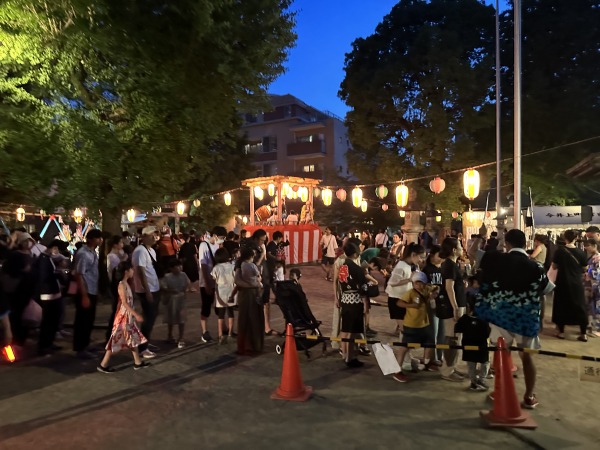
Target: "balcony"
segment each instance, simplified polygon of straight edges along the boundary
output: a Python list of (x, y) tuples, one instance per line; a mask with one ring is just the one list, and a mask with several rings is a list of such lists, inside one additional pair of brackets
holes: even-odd
[(253, 156), (254, 161), (257, 162), (277, 161), (277, 153), (278, 152), (275, 151), (271, 152), (266, 152), (254, 153)]
[(320, 141), (308, 142), (303, 142), (291, 143), (287, 145), (287, 156), (293, 158), (301, 159), (302, 158), (323, 157), (326, 155), (325, 140), (318, 140)]

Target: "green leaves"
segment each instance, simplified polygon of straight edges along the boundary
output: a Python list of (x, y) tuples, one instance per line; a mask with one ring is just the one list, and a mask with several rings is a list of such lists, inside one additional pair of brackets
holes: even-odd
[[(42, 158), (61, 162), (33, 172), (41, 179), (57, 180), (59, 194), (53, 199), (57, 206), (85, 205), (94, 209), (117, 208), (157, 201), (169, 195), (179, 197), (189, 182), (217, 169), (226, 179), (230, 169), (222, 164), (222, 155), (240, 150), (225, 136), (237, 133), (237, 110), (259, 106), (269, 82), (283, 71), (282, 63), (295, 38), (292, 17), (286, 11), (289, 1), (265, 0), (249, 2), (183, 0), (174, 2), (131, 0), (102, 0), (92, 3), (81, 0), (34, 1), (12, 0), (0, 4), (0, 123), (9, 124), (8, 131), (0, 135), (0, 143), (7, 156), (24, 151), (41, 150)], [(14, 178), (22, 176), (16, 164), (8, 163)], [(214, 142), (219, 142), (219, 152), (209, 151)], [(27, 127), (33, 125), (39, 131), (29, 135)]]
[(488, 91), (493, 78), (493, 39), (493, 9), (473, 0), (448, 1), (444, 0), (427, 1), (400, 1), (377, 28), (374, 35), (354, 41), (352, 53), (347, 54), (345, 68), (346, 76), (341, 86), (340, 95), (353, 110), (348, 114), (347, 121), (354, 148), (349, 155), (351, 171), (366, 181), (390, 181), (454, 169), (470, 163), (477, 149), (476, 132), (494, 122), (492, 117), (485, 117), (480, 111), (489, 100)]

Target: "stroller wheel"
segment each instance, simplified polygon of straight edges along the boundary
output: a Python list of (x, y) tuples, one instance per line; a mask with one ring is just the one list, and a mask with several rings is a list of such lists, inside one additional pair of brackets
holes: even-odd
[(282, 354), (282, 347), (280, 345), (276, 345), (275, 348), (275, 350), (278, 355)]

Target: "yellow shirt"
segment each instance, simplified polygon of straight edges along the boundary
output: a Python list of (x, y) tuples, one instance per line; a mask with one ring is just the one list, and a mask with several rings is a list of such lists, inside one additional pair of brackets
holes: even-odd
[(406, 308), (406, 314), (403, 325), (411, 328), (423, 328), (429, 325), (429, 321), (426, 302), (429, 298), (429, 293), (426, 289), (424, 295), (421, 295), (413, 288), (402, 295), (400, 299), (409, 304), (417, 303), (420, 305), (416, 308)]

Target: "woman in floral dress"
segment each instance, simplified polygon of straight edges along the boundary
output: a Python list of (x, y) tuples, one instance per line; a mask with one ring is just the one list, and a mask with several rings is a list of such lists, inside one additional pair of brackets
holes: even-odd
[(110, 373), (114, 372), (114, 368), (108, 366), (112, 354), (120, 351), (124, 349), (131, 349), (134, 360), (134, 370), (138, 370), (149, 366), (148, 362), (142, 361), (138, 349), (139, 345), (148, 341), (141, 333), (135, 321), (143, 322), (143, 317), (135, 311), (133, 303), (133, 297), (129, 282), (133, 278), (134, 270), (130, 261), (123, 261), (118, 265), (115, 276), (118, 283), (118, 289), (119, 301), (118, 310), (114, 321), (111, 335), (106, 346), (106, 352), (101, 362), (97, 367), (98, 371), (104, 373)]

